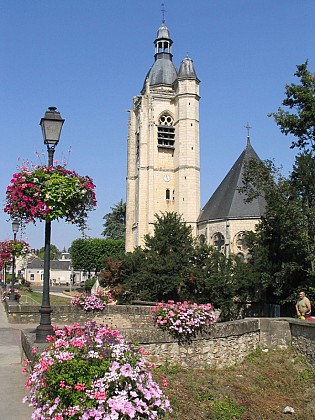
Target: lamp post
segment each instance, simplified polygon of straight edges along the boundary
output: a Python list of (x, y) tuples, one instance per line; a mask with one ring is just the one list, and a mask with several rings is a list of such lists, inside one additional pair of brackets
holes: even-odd
[[(40, 325), (37, 326), (36, 331), (36, 338), (35, 342), (40, 343), (46, 342), (46, 337), (49, 335), (53, 335), (53, 328), (51, 324), (51, 314), (52, 310), (50, 304), (50, 252), (51, 230), (51, 220), (45, 220), (45, 236), (44, 259), (43, 289), (42, 304), (39, 310), (40, 314)], [(64, 120), (56, 109), (56, 107), (49, 107), (44, 116), (41, 120), (40, 123), (42, 130), (44, 142), (47, 146), (48, 158), (48, 166), (53, 166), (53, 159), (55, 148), (58, 144), (62, 127)]]
[[(16, 303), (15, 296), (14, 286), (15, 278), (15, 253), (13, 249), (12, 254), (12, 276), (10, 293), (9, 298), (10, 303)], [(15, 219), (12, 223), (12, 229), (14, 237), (14, 242), (16, 241), (17, 231), (18, 233), (19, 227), (19, 220)]]

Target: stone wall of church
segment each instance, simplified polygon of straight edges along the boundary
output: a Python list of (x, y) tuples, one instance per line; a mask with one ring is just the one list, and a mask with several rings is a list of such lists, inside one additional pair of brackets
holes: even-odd
[(246, 257), (247, 251), (246, 247), (239, 238), (243, 235), (238, 236), (240, 233), (248, 231), (254, 231), (256, 226), (259, 222), (259, 219), (233, 219), (229, 220), (220, 220), (201, 224), (198, 230), (198, 235), (204, 235), (207, 244), (212, 246), (216, 246), (216, 234), (219, 233), (224, 237), (224, 243), (220, 244), (219, 249), (222, 253), (223, 251), (226, 255), (242, 253)]

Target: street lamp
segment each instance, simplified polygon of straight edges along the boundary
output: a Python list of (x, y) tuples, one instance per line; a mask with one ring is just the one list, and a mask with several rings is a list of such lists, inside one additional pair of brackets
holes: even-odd
[[(14, 287), (15, 277), (15, 252), (13, 249), (12, 254), (12, 273), (11, 288), (9, 297), (9, 301), (12, 303), (16, 303)], [(17, 233), (19, 229), (19, 224), (20, 224), (18, 219), (14, 219), (12, 223), (12, 229), (14, 237), (14, 243), (16, 240)]]
[[(43, 289), (42, 304), (39, 310), (40, 314), (40, 325), (37, 326), (36, 331), (36, 342), (40, 343), (45, 342), (48, 335), (53, 335), (53, 328), (51, 324), (51, 314), (52, 310), (50, 304), (50, 252), (51, 230), (51, 220), (45, 220), (45, 236), (44, 259)], [(62, 127), (64, 120), (56, 109), (56, 107), (49, 107), (44, 116), (41, 120), (40, 123), (42, 130), (44, 142), (47, 146), (48, 158), (48, 166), (53, 166), (53, 159), (55, 148), (58, 144)]]

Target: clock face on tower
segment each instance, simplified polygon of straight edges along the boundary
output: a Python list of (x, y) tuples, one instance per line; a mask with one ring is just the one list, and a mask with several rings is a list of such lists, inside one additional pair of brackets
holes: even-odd
[(164, 178), (163, 178), (165, 182), (171, 181), (170, 180), (170, 176), (166, 174), (165, 176), (164, 174)]

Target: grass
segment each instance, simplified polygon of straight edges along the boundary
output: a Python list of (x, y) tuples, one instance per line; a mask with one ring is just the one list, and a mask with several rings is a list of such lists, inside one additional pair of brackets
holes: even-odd
[[(169, 396), (173, 412), (165, 419), (196, 420), (229, 420), (233, 419), (256, 420), (274, 420), (289, 417), (293, 419), (315, 419), (315, 369), (310, 367), (302, 356), (298, 356), (291, 348), (286, 350), (271, 350), (263, 353), (260, 349), (248, 356), (243, 362), (228, 368), (184, 369), (175, 364), (173, 368), (170, 364), (155, 369), (154, 374), (156, 380), (162, 385), (162, 379), (166, 378), (170, 385), (163, 390)], [(287, 406), (293, 407), (296, 412), (292, 415), (284, 414), (283, 409)]]
[[(40, 306), (42, 302), (42, 293), (33, 291), (34, 292), (29, 292), (25, 290), (21, 291), (21, 302), (25, 302), (26, 297), (32, 298), (28, 301), (31, 305), (35, 304), (35, 300)], [(58, 296), (51, 294), (50, 295), (50, 301), (51, 305), (70, 305), (70, 299), (66, 297)]]

